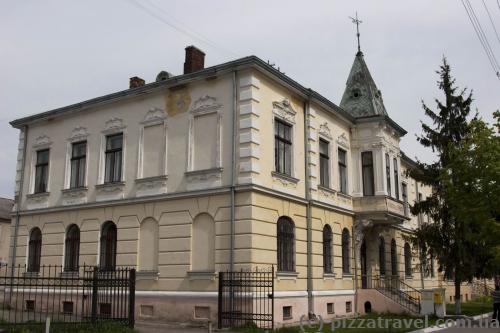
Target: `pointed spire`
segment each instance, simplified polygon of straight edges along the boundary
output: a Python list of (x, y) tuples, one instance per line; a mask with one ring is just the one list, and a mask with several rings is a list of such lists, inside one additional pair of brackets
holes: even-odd
[(379, 115), (388, 115), (384, 105), (381, 93), (377, 87), (364, 60), (364, 56), (362, 52), (358, 50), (346, 83), (346, 87), (341, 100), (340, 107), (341, 107), (355, 117), (363, 117)]
[(357, 39), (358, 47), (358, 53), (360, 53), (362, 54), (360, 47), (360, 39), (359, 24), (363, 23), (362, 22), (362, 21), (358, 19), (358, 15), (356, 11), (356, 13), (355, 18), (351, 17), (349, 17), (352, 21), (352, 23), (356, 24)]

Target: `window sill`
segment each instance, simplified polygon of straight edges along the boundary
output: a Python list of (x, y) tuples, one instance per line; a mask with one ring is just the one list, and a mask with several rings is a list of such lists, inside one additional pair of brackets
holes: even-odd
[(336, 274), (334, 273), (323, 273), (323, 280), (335, 280)]
[(121, 187), (125, 186), (125, 182), (123, 181), (119, 181), (121, 182), (109, 182), (95, 185), (95, 188), (98, 189), (104, 189), (108, 188)]
[(23, 274), (24, 277), (33, 278), (37, 277), (41, 274), (38, 272), (34, 272), (34, 271), (32, 272), (28, 271)]
[(337, 195), (344, 198), (348, 199), (352, 199), (352, 196), (350, 195), (339, 191), (338, 193), (337, 191)]
[(290, 182), (294, 184), (297, 184), (300, 180), (290, 175), (274, 171), (271, 172), (272, 177), (280, 179), (285, 181)]
[(213, 168), (197, 170), (190, 171), (186, 171), (185, 174), (187, 176), (202, 175), (216, 173), (221, 173), (223, 170), (224, 169), (220, 167), (218, 168)]
[(355, 276), (351, 273), (343, 273), (342, 276), (343, 279), (351, 279)]
[(157, 271), (149, 271), (143, 270), (145, 271), (136, 271), (136, 279), (139, 280), (158, 280), (159, 276), (159, 272)]
[(84, 192), (88, 191), (88, 187), (76, 187), (72, 188), (62, 189), (61, 191), (63, 194), (70, 193), (80, 192)]
[(281, 271), (276, 273), (276, 276), (278, 280), (296, 280), (299, 274), (298, 272), (287, 272)]
[(317, 186), (318, 190), (320, 190), (326, 192), (333, 195), (337, 193), (337, 191), (329, 187), (323, 186), (324, 185), (319, 185)]
[(189, 280), (215, 280), (217, 273), (213, 271), (188, 271), (187, 274), (189, 278)]
[(39, 193), (34, 193), (28, 194), (25, 196), (29, 199), (39, 198), (48, 197), (50, 194), (50, 192), (37, 192)]
[(77, 271), (62, 271), (64, 272), (60, 272), (59, 276), (62, 278), (78, 278), (79, 276), (79, 272)]

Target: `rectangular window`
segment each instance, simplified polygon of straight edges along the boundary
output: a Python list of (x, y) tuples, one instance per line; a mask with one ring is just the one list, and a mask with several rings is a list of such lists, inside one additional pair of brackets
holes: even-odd
[(64, 314), (73, 314), (73, 302), (71, 301), (64, 301), (62, 302), (63, 308), (63, 310), (62, 308)]
[(363, 196), (374, 196), (374, 177), (373, 160), (373, 156), (371, 151), (366, 152), (362, 152), (362, 169), (363, 191)]
[(76, 188), (85, 186), (85, 179), (86, 157), (86, 149), (87, 143), (86, 141), (72, 144), (71, 167), (71, 171), (70, 188)]
[(334, 303), (327, 303), (327, 313), (329, 314), (333, 314), (335, 313), (334, 308)]
[(143, 164), (142, 177), (144, 178), (158, 176), (164, 173), (162, 169), (163, 164), (165, 140), (164, 135), (164, 124), (157, 124), (159, 125), (148, 126), (144, 128), (143, 139), (143, 149), (142, 166)]
[(396, 158), (393, 159), (394, 165), (394, 175), (395, 193), (395, 198), (399, 200), (399, 182), (398, 167), (398, 163)]
[(106, 137), (105, 165), (105, 178), (104, 182), (107, 183), (120, 182), (122, 175), (122, 162), (123, 154), (122, 156), (123, 144), (123, 135), (121, 132), (120, 134), (112, 135)]
[(402, 183), (402, 196), (404, 208), (404, 212), (405, 216), (409, 216), (408, 198), (407, 188), (407, 184), (406, 183)]
[(329, 176), (330, 170), (329, 163), (330, 165), (329, 156), (329, 143), (326, 141), (320, 138), (319, 143), (320, 166), (320, 184), (325, 187), (330, 187), (330, 183)]
[(275, 172), (286, 174), (291, 176), (292, 147), (292, 142), (291, 138), (292, 126), (285, 123), (275, 118)]
[(348, 313), (352, 312), (352, 303), (353, 302), (349, 301), (347, 302), (346, 303), (346, 313)]
[(41, 150), (37, 151), (36, 163), (35, 170), (35, 184), (34, 193), (42, 193), (47, 192), (48, 173), (49, 167), (49, 149), (44, 149), (46, 150)]
[(347, 160), (346, 151), (342, 149), (338, 148), (338, 158), (339, 180), (339, 189), (341, 193), (347, 194)]
[(194, 147), (193, 152), (193, 170), (205, 170), (217, 167), (218, 123), (218, 113), (214, 112), (205, 114), (194, 116), (193, 135), (193, 141)]
[(387, 189), (387, 195), (390, 196), (392, 195), (391, 186), (391, 180), (390, 163), (390, 159), (389, 154), (385, 154), (386, 173)]
[(284, 320), (288, 319), (292, 319), (292, 307), (290, 306), (284, 306), (283, 309), (283, 318)]

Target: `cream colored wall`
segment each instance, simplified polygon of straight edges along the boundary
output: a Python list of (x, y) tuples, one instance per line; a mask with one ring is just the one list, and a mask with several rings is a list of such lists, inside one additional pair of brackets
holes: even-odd
[[(422, 193), (422, 198), (424, 199), (431, 196), (432, 192), (432, 187), (418, 183), (407, 175), (407, 171), (411, 167), (405, 163), (401, 163), (401, 175), (402, 181), (407, 184), (408, 192), (408, 201), (409, 205), (413, 205), (414, 203), (418, 201), (418, 192)], [(415, 229), (419, 226), (418, 220), (418, 216), (410, 214), (411, 220), (404, 223), (405, 228), (411, 229)], [(424, 213), (422, 217), (423, 222), (429, 221), (428, 217)]]
[(3, 262), (9, 262), (10, 259), (9, 256), (10, 237), (11, 231), (10, 220), (0, 220), (0, 261)]
[[(96, 201), (96, 185), (102, 182), (98, 180), (101, 142), (107, 122), (112, 121), (118, 126), (123, 126), (124, 140), (124, 159), (123, 168), (125, 185), (120, 198), (132, 198), (137, 196), (137, 185), (135, 181), (138, 176), (138, 155), (142, 124), (149, 111), (158, 110), (165, 119), (167, 130), (167, 161), (166, 172), (168, 176), (166, 187), (168, 192), (182, 192), (188, 189), (185, 173), (187, 169), (189, 128), (190, 124), (191, 110), (201, 103), (200, 100), (207, 96), (214, 97), (216, 104), (220, 105), (221, 125), (221, 156), (222, 180), (218, 185), (230, 183), (231, 157), (231, 149), (230, 130), (232, 126), (232, 95), (228, 92), (232, 91), (232, 81), (230, 76), (223, 76), (215, 80), (195, 82), (178, 89), (154, 92), (98, 107), (30, 125), (27, 137), (26, 166), (24, 176), (23, 194), (32, 193), (34, 179), (35, 145), (37, 141), (44, 147), (50, 148), (50, 154), (48, 190), (50, 194), (47, 205), (41, 204), (41, 199), (29, 199), (33, 208), (53, 207), (62, 205), (62, 195), (61, 190), (65, 188), (64, 184), (68, 141), (74, 130), (84, 126), (88, 135), (86, 139), (88, 144), (87, 165), (87, 188), (86, 199), (87, 203)], [(22, 209), (30, 208), (27, 204), (26, 196), (23, 198)], [(158, 159), (163, 155), (159, 151)], [(158, 140), (164, 140), (161, 136)]]
[[(351, 138), (350, 129), (350, 125), (343, 121), (338, 117), (318, 105), (313, 104), (310, 108), (311, 119), (310, 123), (309, 148), (309, 164), (311, 168), (311, 194), (313, 199), (343, 208), (348, 210), (352, 210), (352, 201), (349, 195), (352, 193), (354, 168), (352, 163), (350, 145)], [(330, 154), (330, 184), (329, 188), (334, 191), (329, 191), (320, 185), (319, 144), (320, 137), (329, 142)], [(340, 187), (338, 163), (338, 148), (346, 150), (347, 164), (347, 195), (340, 193)]]

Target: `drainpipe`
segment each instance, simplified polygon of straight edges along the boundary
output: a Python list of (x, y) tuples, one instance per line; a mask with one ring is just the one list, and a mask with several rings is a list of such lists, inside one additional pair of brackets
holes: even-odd
[(304, 150), (305, 156), (304, 160), (305, 166), (305, 196), (307, 201), (306, 206), (307, 234), (307, 283), (308, 305), (308, 314), (310, 318), (314, 317), (314, 302), (312, 293), (313, 291), (313, 281), (312, 276), (313, 272), (312, 265), (312, 226), (310, 184), (310, 172), (308, 160), (309, 159), (308, 148), (310, 108), (310, 98), (309, 95), (307, 99), (304, 103)]
[(10, 264), (11, 266), (11, 276), (14, 276), (14, 268), (16, 263), (17, 249), (18, 236), (18, 232), (20, 221), (20, 213), (22, 197), (25, 169), (26, 154), (27, 144), (27, 137), (28, 127), (26, 124), (23, 129), (24, 131), (23, 156), (22, 162), (19, 189), (15, 202), (16, 206), (16, 213), (14, 229), (14, 235), (12, 247), (12, 255)]
[(236, 115), (237, 109), (237, 97), (238, 93), (237, 88), (237, 74), (234, 70), (232, 74), (233, 90), (233, 100), (232, 121), (233, 123), (231, 137), (232, 135), (231, 146), (232, 150), (231, 155), (231, 177), (230, 200), (230, 271), (234, 271), (234, 255), (235, 233), (235, 184), (236, 152), (236, 137), (237, 129), (236, 131), (237, 119)]
[[(422, 249), (419, 249), (420, 255), (420, 270), (421, 286), (422, 290), (425, 289), (424, 280), (424, 270), (422, 265), (425, 259), (424, 254), (422, 251)], [(419, 188), (417, 180), (415, 180), (416, 194), (416, 198), (418, 202), (420, 202), (419, 197)], [(418, 227), (421, 227), (421, 221), (420, 216), (417, 217), (418, 221)]]
[[(354, 279), (353, 279), (355, 295), (354, 300), (354, 313), (358, 313), (358, 279), (357, 258), (357, 250), (356, 237), (356, 233), (355, 235), (356, 229), (354, 225), (351, 229), (351, 245), (352, 243), (351, 249), (353, 253), (354, 263)], [(355, 218), (354, 223), (354, 224), (358, 223)]]

